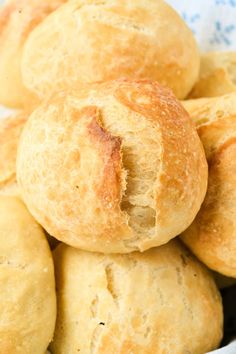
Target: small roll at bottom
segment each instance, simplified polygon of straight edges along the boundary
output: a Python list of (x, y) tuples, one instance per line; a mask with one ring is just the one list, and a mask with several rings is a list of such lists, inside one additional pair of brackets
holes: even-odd
[[(106, 354), (117, 353), (121, 354), (134, 353), (151, 354), (170, 353), (181, 354), (185, 353), (194, 354), (200, 354), (210, 351), (218, 346), (222, 337), (222, 307), (219, 293), (212, 278), (205, 267), (189, 254), (187, 250), (176, 239), (166, 245), (141, 253), (136, 252), (128, 255), (106, 255), (95, 253), (89, 253), (71, 248), (65, 245), (59, 245), (54, 254), (55, 258), (58, 304), (58, 315), (55, 333), (51, 348), (52, 354), (78, 354), (78, 352), (85, 354)], [(212, 323), (209, 327), (209, 318)]]
[(0, 328), (0, 354), (44, 354), (52, 338), (56, 319), (56, 300), (54, 274), (52, 257), (45, 236), (41, 227), (37, 224), (24, 205), (19, 199), (11, 197), (0, 196), (0, 305), (0, 311), (1, 315)]

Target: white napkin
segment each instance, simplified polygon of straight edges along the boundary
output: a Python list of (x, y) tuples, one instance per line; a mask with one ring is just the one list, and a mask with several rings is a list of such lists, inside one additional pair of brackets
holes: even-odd
[(223, 348), (213, 351), (207, 354), (236, 354), (236, 341), (235, 341), (231, 343), (227, 346)]

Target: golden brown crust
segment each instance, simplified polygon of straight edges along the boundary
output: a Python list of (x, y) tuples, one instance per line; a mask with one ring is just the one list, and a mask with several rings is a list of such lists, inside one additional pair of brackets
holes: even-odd
[(236, 92), (228, 95), (223, 96), (218, 99), (211, 99), (202, 104), (200, 100), (198, 109), (195, 101), (193, 111), (193, 117), (197, 117), (197, 124), (199, 124), (198, 132), (204, 146), (209, 166), (209, 177), (207, 194), (199, 213), (193, 223), (183, 234), (182, 239), (200, 259), (210, 267), (218, 272), (232, 277), (236, 277), (236, 213), (234, 205), (234, 201), (236, 197), (235, 189), (236, 181), (236, 164), (235, 160), (236, 148), (236, 111), (234, 108), (236, 101)]
[(96, 189), (98, 199), (101, 199), (104, 204), (105, 208), (112, 208), (117, 209), (120, 203), (122, 194), (120, 186), (121, 186), (122, 163), (121, 150), (121, 139), (118, 137), (113, 137), (112, 135), (99, 125), (99, 111), (97, 107), (84, 107), (82, 115), (86, 109), (86, 114), (89, 119), (94, 116), (87, 126), (88, 130), (88, 139), (90, 139), (101, 156), (104, 166), (102, 174), (103, 174), (103, 177)]
[(37, 100), (35, 95), (28, 91), (22, 82), (21, 71), (20, 66), (23, 46), (30, 32), (47, 16), (66, 0), (52, 0), (48, 1), (28, 0), (10, 0), (0, 8), (0, 102), (7, 106), (15, 108), (22, 108), (25, 106), (33, 105)]
[(207, 167), (202, 146), (193, 125), (186, 112), (168, 89), (147, 80), (133, 81), (124, 79), (86, 87), (82, 91), (73, 90), (59, 94), (44, 103), (34, 111), (27, 124), (22, 137), (18, 157), (18, 180), (25, 200), (31, 212), (51, 235), (73, 246), (92, 251), (113, 252), (128, 252), (139, 249), (144, 250), (167, 242), (178, 234), (190, 224), (198, 211), (206, 191)]
[(220, 96), (231, 92), (236, 91), (236, 52), (210, 52), (205, 54), (201, 56), (200, 75), (199, 79), (195, 85), (189, 96), (191, 98), (209, 97)]
[(220, 97), (208, 98), (195, 99), (182, 101), (183, 105), (194, 121), (197, 127), (198, 128), (214, 121), (219, 121), (226, 118), (228, 120), (230, 116), (236, 115), (236, 92), (227, 94)]
[(0, 194), (7, 193), (13, 194), (18, 193), (16, 182), (16, 161), (17, 149), (19, 138), (29, 114), (25, 112), (22, 112), (13, 117), (8, 118), (1, 120), (0, 125)]
[(45, 353), (48, 345), (52, 339), (56, 317), (56, 302), (54, 273), (52, 257), (44, 234), (42, 228), (37, 224), (21, 201), (17, 198), (0, 196), (0, 285), (1, 289), (0, 296), (0, 310), (1, 314), (0, 331), (0, 354), (28, 354), (32, 353), (39, 354)]
[[(183, 214), (182, 205), (183, 199), (188, 205), (186, 210), (189, 214), (189, 208), (194, 216), (196, 208), (191, 198), (187, 201), (187, 196), (190, 190), (195, 190), (195, 196), (197, 200), (201, 199), (202, 193), (206, 186), (207, 169), (206, 168), (202, 145), (197, 143), (195, 132), (189, 117), (176, 100), (173, 94), (167, 89), (165, 89), (155, 82), (151, 83), (145, 80), (141, 81), (135, 81), (135, 84), (127, 90), (126, 80), (122, 80), (119, 88), (116, 89), (114, 95), (121, 104), (127, 106), (131, 110), (143, 115), (149, 121), (153, 124), (158, 124), (158, 128), (160, 132), (159, 138), (161, 142), (161, 167), (159, 168), (158, 175), (159, 180), (156, 184), (160, 183), (158, 190), (156, 190), (155, 199), (157, 212), (156, 219), (156, 231), (159, 235), (159, 240), (166, 240), (166, 235), (169, 231), (166, 225), (174, 223), (176, 227), (175, 235), (179, 234), (181, 226), (181, 219), (187, 216)], [(152, 240), (147, 240), (146, 247), (157, 246)], [(195, 171), (195, 179), (190, 177), (191, 171)], [(173, 208), (176, 213), (170, 214), (169, 211)], [(192, 148), (195, 144), (197, 152)], [(199, 188), (196, 188), (196, 183), (198, 183)], [(178, 218), (180, 226), (178, 226)]]
[[(55, 333), (51, 348), (53, 354), (69, 353), (74, 354), (79, 351), (84, 354), (91, 353), (103, 354), (118, 353), (140, 353), (144, 354), (175, 353), (201, 354), (210, 351), (218, 346), (222, 337), (222, 308), (220, 296), (212, 278), (205, 267), (196, 260), (178, 241), (174, 240), (166, 245), (141, 253), (135, 252), (128, 255), (105, 255), (94, 253), (88, 253), (62, 245), (57, 248), (54, 253), (57, 288), (58, 306), (58, 313)], [(209, 327), (209, 317), (212, 323)]]
[(98, 1), (73, 0), (61, 7), (52, 14), (31, 33), (26, 43), (22, 59), (22, 72), (25, 85), (40, 98), (47, 96), (56, 90), (64, 90), (76, 85), (79, 90), (82, 84), (106, 81), (124, 77), (132, 79), (141, 78), (148, 78), (157, 81), (173, 90), (177, 97), (183, 99), (188, 94), (198, 77), (200, 61), (197, 45), (191, 32), (176, 12), (162, 0), (138, 0), (129, 4), (124, 0)]

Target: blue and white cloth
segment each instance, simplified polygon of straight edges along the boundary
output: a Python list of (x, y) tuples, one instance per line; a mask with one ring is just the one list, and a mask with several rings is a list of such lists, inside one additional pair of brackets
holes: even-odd
[(187, 23), (195, 35), (198, 42), (199, 46), (202, 51), (227, 50), (227, 51), (236, 50), (236, 0), (165, 0), (173, 7), (177, 10), (177, 11)]

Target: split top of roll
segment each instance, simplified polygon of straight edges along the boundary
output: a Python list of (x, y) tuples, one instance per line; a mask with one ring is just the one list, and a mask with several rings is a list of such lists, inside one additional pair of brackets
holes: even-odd
[(34, 111), (27, 123), (21, 137), (18, 155), (18, 180), (22, 195), (28, 207), (34, 216), (50, 234), (70, 245), (91, 251), (110, 252), (130, 252), (136, 250), (144, 250), (167, 242), (181, 232), (191, 223), (199, 209), (205, 195), (207, 182), (207, 165), (202, 145), (192, 122), (184, 109), (171, 92), (158, 84), (147, 80), (133, 81), (123, 79), (85, 87), (84, 89), (61, 93), (51, 98)]

